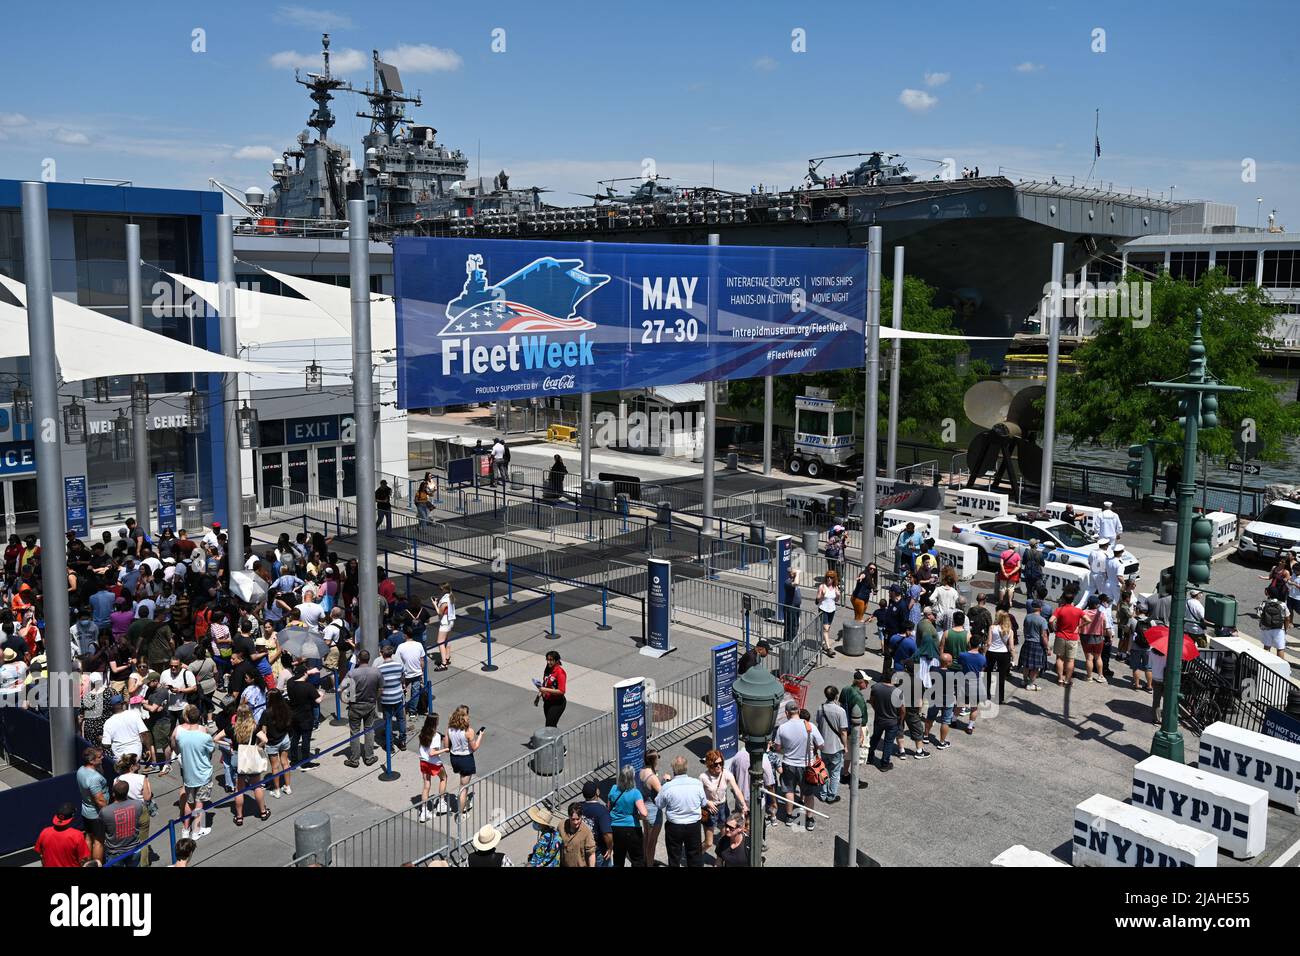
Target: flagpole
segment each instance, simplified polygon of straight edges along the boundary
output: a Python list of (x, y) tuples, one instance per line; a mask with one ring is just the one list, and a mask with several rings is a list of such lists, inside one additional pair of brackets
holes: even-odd
[(1098, 159), (1100, 154), (1099, 129), (1099, 107), (1095, 111), (1094, 142), (1094, 154), (1089, 174), (1085, 183), (1086, 186), (1091, 180)]

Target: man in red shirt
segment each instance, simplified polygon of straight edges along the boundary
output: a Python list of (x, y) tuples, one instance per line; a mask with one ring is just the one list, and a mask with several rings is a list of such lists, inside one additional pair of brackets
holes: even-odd
[(90, 854), (85, 834), (72, 826), (75, 818), (75, 808), (69, 803), (60, 807), (54, 815), (51, 826), (46, 827), (38, 836), (34, 849), (41, 858), (43, 867), (80, 867)]
[(1079, 627), (1084, 615), (1084, 611), (1073, 604), (1077, 596), (1077, 590), (1067, 590), (1062, 596), (1062, 602), (1053, 613), (1049, 623), (1054, 629), (1056, 635), (1053, 649), (1056, 656), (1056, 672), (1059, 684), (1069, 686), (1071, 682), (1075, 661), (1080, 652)]

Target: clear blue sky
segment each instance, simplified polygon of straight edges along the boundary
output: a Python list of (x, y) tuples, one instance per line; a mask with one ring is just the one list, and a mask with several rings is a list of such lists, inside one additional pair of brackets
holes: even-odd
[[(271, 3), (210, 4), (191, 12), (172, 2), (15, 4), (6, 10), (6, 50), (0, 65), (0, 178), (38, 178), (43, 158), (54, 158), (60, 181), (113, 176), (146, 185), (204, 188), (210, 175), (236, 187), (269, 186), (268, 163), (304, 126), (311, 103), (292, 79), (293, 54), (318, 65), (319, 33), (328, 28), (339, 59), (361, 64), (342, 72), (358, 86), (369, 82), (369, 49), (397, 50), (406, 85), (426, 98), (416, 117), (437, 127), (442, 140), (481, 157), (485, 176), (504, 166), (516, 183), (554, 186), (553, 202), (576, 202), (567, 190), (593, 190), (596, 178), (639, 175), (645, 157), (679, 183), (706, 182), (743, 190), (759, 180), (787, 187), (802, 177), (807, 157), (872, 149), (899, 151), (917, 160), (951, 158), (960, 166), (1085, 176), (1092, 158), (1094, 109), (1100, 108), (1102, 155), (1095, 175), (1105, 181), (1236, 203), (1240, 222), (1254, 224), (1257, 196), (1293, 230), (1300, 230), (1300, 169), (1295, 102), (1300, 6), (1291, 2), (1223, 3), (867, 3), (720, 2), (440, 4), (404, 1)], [(367, 122), (351, 116), (364, 101), (341, 97), (335, 134), (358, 153)], [(191, 52), (195, 28), (206, 31), (206, 53)], [(493, 29), (505, 30), (505, 53), (491, 52)], [(1105, 29), (1106, 52), (1093, 53), (1093, 28)], [(1242, 161), (1255, 160), (1257, 181), (1242, 182)], [(793, 52), (791, 33), (805, 30), (807, 52)]]

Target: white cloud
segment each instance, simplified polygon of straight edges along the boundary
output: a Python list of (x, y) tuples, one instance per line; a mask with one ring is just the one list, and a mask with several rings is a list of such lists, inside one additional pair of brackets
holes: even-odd
[(910, 111), (920, 113), (928, 111), (938, 103), (938, 98), (922, 90), (907, 88), (902, 91), (899, 96), (899, 102)]
[(946, 83), (950, 79), (951, 74), (947, 72), (926, 72), (924, 75), (926, 85), (932, 88), (940, 86)]
[(279, 6), (274, 19), (280, 22), (316, 30), (326, 31), (351, 28), (353, 24), (350, 17), (327, 10), (314, 9), (295, 5)]
[(1044, 65), (1040, 63), (1035, 63), (1031, 61), (1025, 61), (1015, 66), (1016, 72), (1027, 73), (1031, 73), (1040, 71), (1044, 69)]
[(54, 130), (51, 135), (55, 141), (65, 145), (88, 145), (90, 141), (86, 134), (61, 127)]
[(0, 113), (0, 127), (15, 127), (27, 125), (30, 121), (26, 116), (20, 113)]
[(233, 153), (233, 158), (243, 160), (259, 160), (272, 161), (280, 157), (280, 154), (270, 147), (254, 145), (241, 147)]
[(767, 56), (763, 56), (754, 61), (753, 65), (754, 69), (763, 72), (770, 72), (776, 69), (778, 65), (776, 61), (771, 57)]
[(458, 70), (462, 64), (462, 58), (454, 50), (441, 48), (426, 44), (411, 45), (402, 44), (395, 48), (381, 51), (380, 55), (382, 60), (395, 66), (401, 71), (409, 73), (423, 73)]
[[(320, 52), (304, 54), (294, 50), (275, 52), (269, 59), (270, 66), (279, 69), (298, 69), (319, 70), (324, 67)], [(331, 73), (344, 73), (362, 69), (369, 64), (369, 55), (351, 48), (331, 51)]]
[(985, 89), (983, 82), (977, 82), (973, 88), (973, 92), (977, 93), (981, 93)]

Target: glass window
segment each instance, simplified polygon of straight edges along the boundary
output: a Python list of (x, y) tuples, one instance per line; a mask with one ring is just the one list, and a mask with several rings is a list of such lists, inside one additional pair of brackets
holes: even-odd
[[(90, 505), (93, 511), (100, 512), (110, 511), (121, 512), (124, 517), (134, 512), (133, 460), (115, 461), (113, 457), (113, 437), (110, 429), (101, 432), (88, 434), (86, 447)], [(192, 470), (191, 442), (186, 442), (187, 434), (182, 428), (152, 429), (148, 433), (150, 475), (169, 472), (177, 475), (177, 497), (181, 498), (182, 476)]]
[(1254, 285), (1256, 276), (1257, 250), (1229, 249), (1216, 250), (1216, 268), (1222, 268), (1234, 285), (1241, 286)]
[(848, 409), (841, 411), (836, 411), (834, 417), (834, 434), (837, 436), (852, 435), (854, 427), (854, 413)]
[(1263, 268), (1263, 286), (1274, 288), (1291, 288), (1300, 283), (1300, 250), (1265, 250)]
[(1173, 251), (1170, 256), (1170, 274), (1172, 278), (1183, 279), (1194, 282), (1198, 280), (1203, 273), (1209, 270), (1209, 251)]
[(798, 411), (798, 422), (797, 427), (800, 432), (823, 436), (829, 434), (829, 413), (812, 410), (802, 409)]

